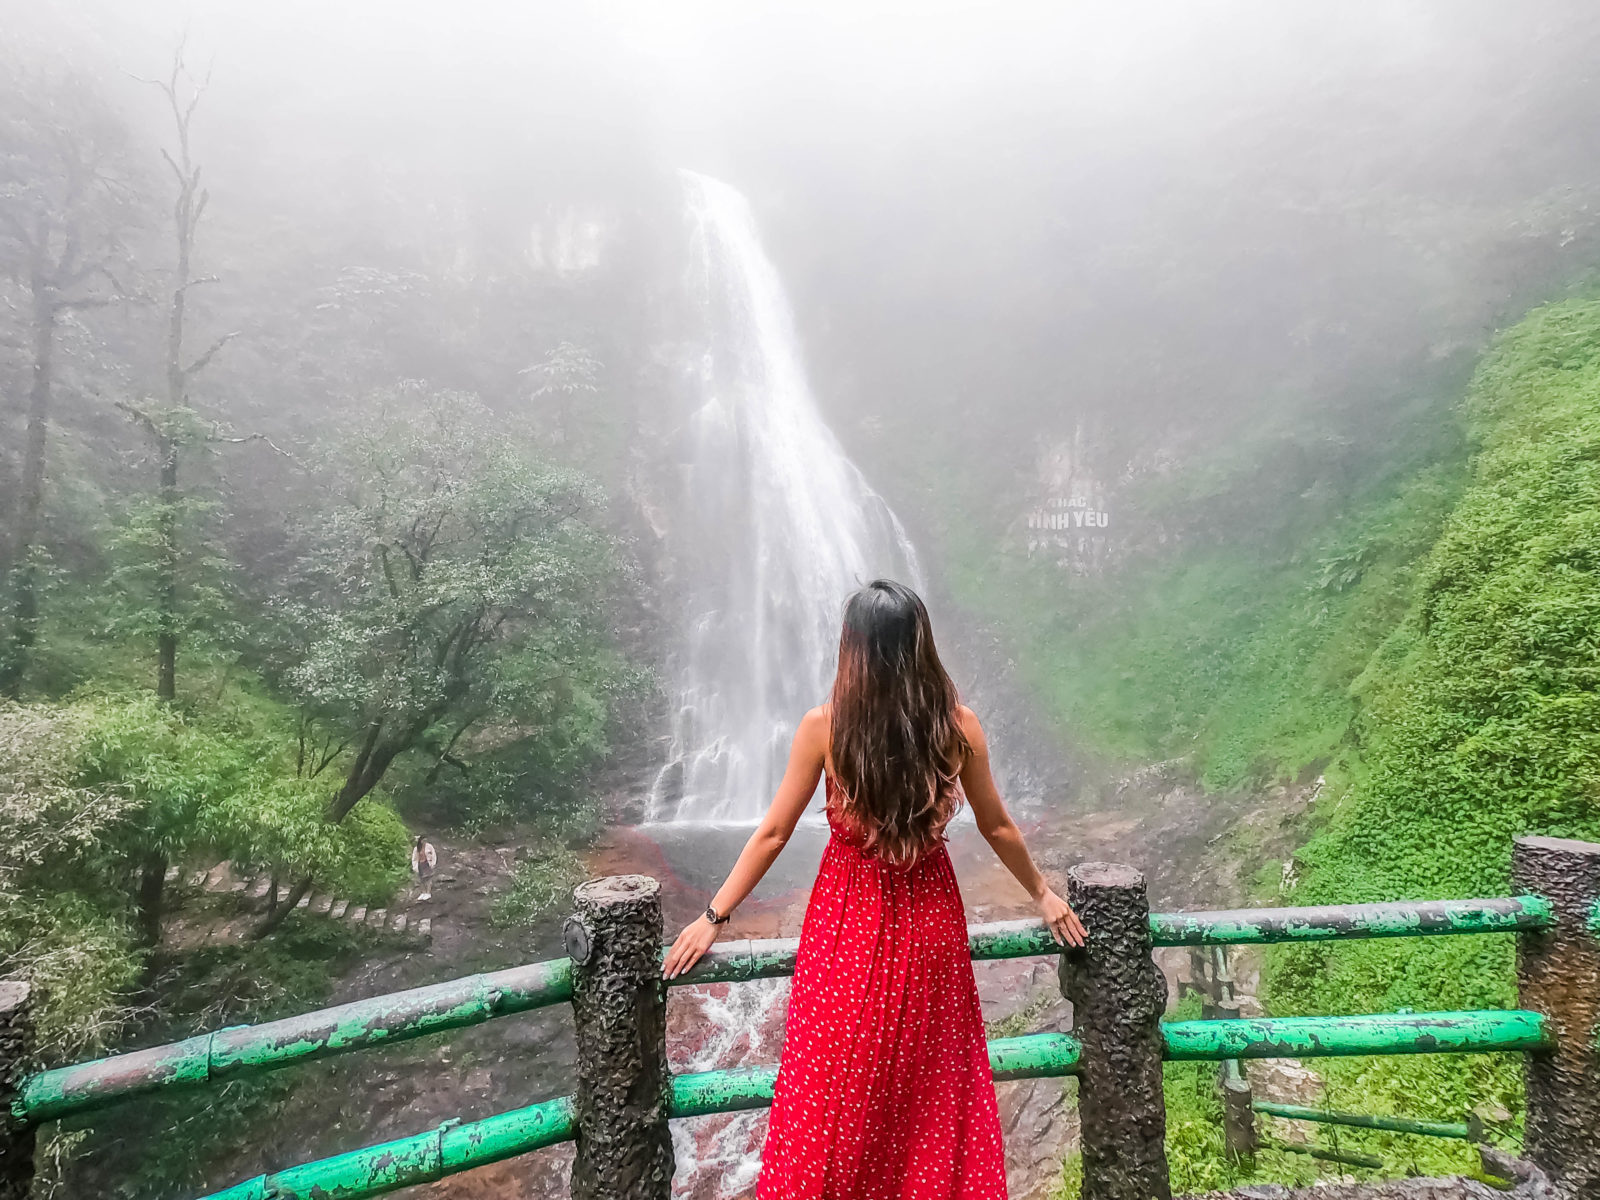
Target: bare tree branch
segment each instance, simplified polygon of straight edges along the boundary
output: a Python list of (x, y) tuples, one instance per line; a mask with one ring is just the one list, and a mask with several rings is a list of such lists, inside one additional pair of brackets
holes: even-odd
[(150, 414), (126, 402), (118, 400), (113, 402), (115, 407), (125, 412), (135, 422), (141, 424), (154, 436), (158, 438), (162, 436), (161, 428)]
[(298, 460), (295, 456), (272, 441), (267, 435), (260, 432), (238, 437), (214, 435), (206, 439), (212, 443), (236, 445), (254, 442), (262, 442), (277, 454), (298, 465)]
[(185, 175), (171, 155), (165, 147), (160, 147), (160, 153), (173, 172), (181, 188), (185, 186)]
[(203, 370), (223, 347), (234, 339), (240, 336), (242, 331), (233, 331), (223, 335), (219, 338), (188, 366), (182, 369), (183, 377), (187, 379)]

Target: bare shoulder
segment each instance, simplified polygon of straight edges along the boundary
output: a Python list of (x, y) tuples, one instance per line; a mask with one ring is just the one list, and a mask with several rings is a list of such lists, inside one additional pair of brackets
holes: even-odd
[(821, 747), (827, 744), (831, 727), (831, 705), (823, 704), (808, 710), (801, 719), (796, 735), (797, 739)]
[(970, 708), (965, 705), (957, 705), (957, 720), (963, 734), (976, 752), (982, 752), (987, 744), (983, 728), (977, 714)]

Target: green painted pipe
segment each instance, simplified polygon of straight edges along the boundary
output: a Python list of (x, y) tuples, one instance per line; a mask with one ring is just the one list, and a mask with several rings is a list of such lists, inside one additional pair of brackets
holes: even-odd
[(1343, 1113), (1307, 1107), (1254, 1101), (1251, 1108), (1256, 1112), (1285, 1119), (1315, 1122), (1449, 1139), (1477, 1140), (1480, 1131), (1467, 1123), (1452, 1123), (1394, 1116)]
[(1262, 1144), (1262, 1148), (1275, 1151), (1302, 1154), (1315, 1159), (1377, 1170), (1385, 1166), (1383, 1160), (1375, 1157), (1348, 1151), (1343, 1151), (1300, 1145), (1278, 1141), (1267, 1141)]
[(671, 1083), (670, 1114), (673, 1118), (692, 1117), (768, 1106), (772, 1103), (778, 1068), (772, 1064), (731, 1070), (718, 1070), (674, 1076)]
[[(721, 1070), (675, 1076), (672, 1083), (671, 1116), (688, 1117), (767, 1106), (771, 1103), (777, 1075), (776, 1066), (759, 1066), (732, 1070)], [(1081, 1046), (1073, 1036), (1057, 1033), (1043, 1033), (989, 1040), (988, 1049), (993, 1078), (1002, 1081), (1075, 1074), (1081, 1055)]]
[[(722, 942), (713, 946), (689, 972), (669, 980), (670, 987), (717, 982), (742, 982), (755, 979), (785, 977), (794, 974), (799, 939), (770, 939)], [(1007, 959), (1057, 954), (1061, 949), (1042, 922), (1036, 919), (1023, 919), (969, 927), (970, 956), (977, 960)]]
[(1081, 1043), (1071, 1035), (1059, 1033), (1038, 1033), (994, 1040), (987, 1042), (992, 1075), (998, 1081), (1064, 1076), (1077, 1073), (1081, 1057)]
[(206, 1200), (361, 1200), (509, 1158), (573, 1138), (575, 1121), (571, 1098), (563, 1097), (468, 1124), (449, 1121), (435, 1130), (261, 1176), (209, 1196)]
[[(1159, 914), (1149, 916), (1154, 946), (1257, 944), (1303, 941), (1515, 932), (1552, 928), (1556, 920), (1549, 901), (1536, 895), (1513, 898), (1441, 901), (1426, 901)], [(674, 986), (721, 981), (733, 982), (792, 975), (798, 944), (797, 938), (722, 943), (713, 947), (691, 971), (669, 982)], [(1061, 948), (1040, 920), (1028, 919), (975, 925), (969, 929), (970, 954), (974, 960), (1006, 959), (1057, 954)]]
[[(718, 982), (743, 982), (767, 978), (787, 977), (793, 975), (799, 939), (746, 940), (718, 942), (706, 952), (690, 971), (667, 981), (670, 986), (682, 986)], [(662, 951), (663, 961), (670, 947), (664, 947)]]
[(968, 931), (971, 957), (975, 960), (994, 960), (1058, 954), (1062, 950), (1041, 920), (1033, 919), (991, 923), (972, 927)]
[(239, 1026), (165, 1045), (35, 1074), (23, 1081), (12, 1107), (14, 1117), (35, 1123), (91, 1109), (137, 1094), (170, 1087), (199, 1084), (389, 1042), (407, 1040), (571, 999), (571, 969), (569, 960), (554, 960), (408, 990), (253, 1026)]
[(1160, 946), (1265, 944), (1289, 942), (1531, 931), (1553, 927), (1556, 919), (1549, 900), (1532, 895), (1505, 899), (1404, 902), (1162, 914), (1150, 915), (1153, 944)]
[(1171, 1022), (1163, 1024), (1167, 1059), (1179, 1061), (1242, 1058), (1302, 1057), (1544, 1050), (1553, 1046), (1553, 1037), (1542, 1014), (1515, 1010), (1483, 1011)]

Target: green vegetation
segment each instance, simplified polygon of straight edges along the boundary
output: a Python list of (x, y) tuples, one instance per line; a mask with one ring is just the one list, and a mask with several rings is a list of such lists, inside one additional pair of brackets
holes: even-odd
[[(410, 822), (433, 828), (531, 827), (539, 850), (499, 909), (522, 925), (553, 902), (598, 818), (585, 786), (641, 681), (613, 636), (634, 587), (599, 478), (619, 477), (629, 410), (607, 394), (604, 363), (567, 317), (571, 300), (537, 271), (495, 268), (494, 301), (452, 326), (467, 280), (454, 269), (429, 275), (402, 245), (376, 247), (365, 220), (264, 237), (248, 218), (230, 234), (205, 187), (191, 121), (209, 115), (180, 55), (151, 91), (167, 133), (158, 145), (84, 79), (31, 69), (0, 70), (0, 383), (0, 723), (0, 978), (27, 977), (39, 986), (40, 1059), (50, 1064), (317, 1006), (373, 946), (322, 922), (289, 918), (311, 887), (381, 908), (409, 876)], [(235, 1128), (272, 1125), (271, 1107), (297, 1085), (288, 1078), (231, 1084), (208, 1097), (162, 1099), (53, 1137), (47, 1151), (72, 1193), (107, 1190), (70, 1173), (116, 1158), (119, 1194), (174, 1194), (200, 1180)], [(288, 898), (201, 897), (168, 882), (221, 862), (289, 888)], [(488, 331), (482, 309), (508, 313), (506, 329)]]
[(500, 927), (522, 927), (570, 898), (573, 888), (585, 878), (584, 863), (578, 855), (562, 846), (542, 846), (516, 866), (510, 886), (495, 899), (491, 912), (491, 920)]
[[(1107, 751), (1131, 756), (1188, 755), (1206, 784), (1232, 786), (1326, 764), (1327, 788), (1281, 892), (1286, 902), (1307, 904), (1506, 894), (1511, 838), (1523, 832), (1600, 839), (1600, 657), (1600, 301), (1581, 299), (1544, 306), (1501, 337), (1481, 362), (1461, 411), (1469, 457), (1417, 463), (1368, 490), (1347, 518), (1307, 539), (1307, 553), (1254, 564), (1228, 543), (1177, 551), (1166, 564), (1135, 563), (1115, 581), (1137, 597), (1088, 621), (1062, 621), (1034, 633), (1031, 681)], [(1274, 946), (1268, 951), (1262, 998), (1280, 1015), (1515, 1006), (1514, 944), (1506, 938)], [(1512, 1114), (1495, 1135), (1514, 1146), (1520, 1130), (1520, 1069), (1515, 1056), (1421, 1057), (1322, 1062), (1323, 1103), (1336, 1109), (1458, 1121), (1474, 1109)], [(1169, 1064), (1166, 1088), (1175, 1190), (1222, 1188), (1245, 1180), (1225, 1159), (1213, 1069)], [(1383, 1158), (1388, 1174), (1473, 1173), (1476, 1157), (1468, 1143), (1370, 1131), (1320, 1129), (1314, 1141)], [(1044, 572), (1016, 565), (1006, 576), (1009, 597), (1045, 602)], [(1263, 1154), (1253, 1179), (1289, 1180), (1288, 1165)], [(1104, 711), (1079, 705), (1092, 695)]]
[[(1163, 1092), (1167, 1117), (1166, 1147), (1174, 1195), (1229, 1189), (1247, 1182), (1310, 1183), (1316, 1174), (1312, 1161), (1300, 1155), (1265, 1150), (1257, 1156), (1255, 1171), (1246, 1171), (1227, 1157), (1223, 1143), (1222, 1105), (1218, 1084), (1218, 1067), (1216, 1063), (1182, 1062), (1163, 1065)], [(1053, 1200), (1079, 1200), (1082, 1186), (1082, 1159), (1076, 1152), (1065, 1159), (1061, 1181)], [(1171, 1018), (1189, 1021), (1201, 1017), (1199, 997), (1190, 995)]]
[[(1465, 409), (1476, 451), (1469, 486), (1422, 566), (1411, 608), (1353, 687), (1359, 706), (1353, 749), (1330, 816), (1297, 857), (1296, 902), (1503, 893), (1509, 885), (1509, 840), (1527, 831), (1599, 839), (1600, 675), (1595, 642), (1600, 610), (1600, 301), (1571, 301), (1540, 308), (1502, 338), (1483, 361)], [(1472, 939), (1451, 945), (1306, 947), (1280, 950), (1269, 958), (1268, 996), (1280, 1011), (1369, 1011), (1405, 1006), (1508, 1005), (1514, 998), (1512, 946), (1502, 939)], [(1515, 1062), (1389, 1063), (1330, 1070), (1337, 1104), (1361, 1098), (1422, 1116), (1455, 1117), (1487, 1100), (1515, 1111), (1518, 1082)], [(1440, 1147), (1435, 1157), (1467, 1158), (1462, 1148)]]
[[(1126, 761), (1181, 760), (1211, 789), (1229, 789), (1293, 775), (1332, 756), (1347, 732), (1356, 705), (1348, 689), (1406, 609), (1417, 568), (1460, 490), (1464, 455), (1459, 429), (1431, 401), (1398, 418), (1390, 432), (1406, 454), (1375, 454), (1359, 468), (1318, 459), (1319, 440), (1261, 434), (1236, 446), (1228, 459), (1156, 481), (1119, 520), (1129, 557), (1099, 575), (1072, 575), (1044, 553), (1030, 557), (1007, 539), (991, 539), (975, 525), (947, 520), (942, 529), (953, 598), (1001, 632), (1029, 690), (1080, 746)], [(1290, 461), (1304, 468), (1263, 476), (1261, 461)]]

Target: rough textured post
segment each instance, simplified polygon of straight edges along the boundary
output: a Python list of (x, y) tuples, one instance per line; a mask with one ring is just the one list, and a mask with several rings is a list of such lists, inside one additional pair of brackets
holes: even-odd
[(0, 981), (0, 1200), (27, 1200), (34, 1174), (35, 1129), (11, 1119), (11, 1107), (23, 1073), (29, 1067), (33, 1041), (30, 985), (24, 982)]
[(1219, 1081), (1222, 1099), (1225, 1146), (1229, 1155), (1241, 1162), (1252, 1163), (1259, 1144), (1255, 1121), (1252, 1090), (1240, 1060), (1228, 1059), (1222, 1064)]
[(665, 987), (659, 962), (663, 925), (658, 882), (646, 876), (625, 875), (586, 882), (575, 889), (575, 915), (566, 923), (566, 945), (573, 964), (572, 990), (577, 1043), (576, 1150), (571, 1187), (573, 1200), (669, 1200), (674, 1161), (668, 1123), (670, 1084), (665, 1045)]
[[(1247, 1164), (1253, 1163), (1258, 1141), (1252, 1104), (1253, 1096), (1246, 1072), (1238, 1059), (1227, 1059), (1222, 1064), (1218, 1079), (1222, 1100), (1225, 1148), (1236, 1161)], [(1241, 1007), (1236, 996), (1226, 946), (1211, 946), (1213, 971), (1217, 996), (1211, 1016), (1217, 1019), (1234, 1020), (1241, 1018)]]
[(1600, 1058), (1594, 1041), (1600, 1029), (1600, 938), (1589, 927), (1589, 917), (1600, 894), (1600, 845), (1554, 838), (1530, 837), (1517, 839), (1513, 853), (1513, 879), (1519, 890), (1541, 894), (1551, 901), (1558, 921), (1554, 929), (1520, 934), (1518, 960), (1520, 1002), (1523, 1008), (1544, 1014), (1557, 1039), (1554, 1051), (1526, 1055), (1527, 1103), (1524, 1155), (1574, 1196), (1600, 1195), (1600, 1078)]
[(1068, 899), (1088, 930), (1087, 946), (1063, 954), (1061, 973), (1062, 991), (1072, 1003), (1077, 1034), (1082, 1044), (1079, 1098), (1084, 1178), (1082, 1200), (1169, 1200), (1171, 1192), (1164, 1146), (1165, 1116), (1162, 1088), (1163, 1041), (1159, 1021), (1166, 1002), (1166, 983), (1152, 959), (1147, 897), (1143, 875), (1129, 867), (1091, 862), (1070, 869)]

